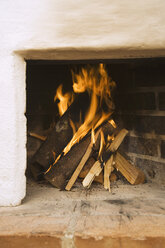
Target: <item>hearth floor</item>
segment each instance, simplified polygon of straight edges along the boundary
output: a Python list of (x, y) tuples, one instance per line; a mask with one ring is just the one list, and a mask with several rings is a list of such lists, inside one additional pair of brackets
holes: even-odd
[(84, 189), (80, 183), (77, 183), (71, 192), (61, 191), (45, 183), (37, 183), (29, 179), (27, 186), (27, 195), (20, 206), (12, 207), (0, 207), (0, 247), (4, 248), (9, 247), (20, 247), (23, 243), (23, 247), (50, 247), (81, 247), (81, 248), (90, 246), (99, 247), (131, 247), (165, 247), (165, 185), (151, 184), (147, 183), (143, 185), (133, 186), (127, 184), (117, 183), (113, 184), (112, 189), (112, 193), (105, 191), (101, 185), (94, 185), (89, 190)]

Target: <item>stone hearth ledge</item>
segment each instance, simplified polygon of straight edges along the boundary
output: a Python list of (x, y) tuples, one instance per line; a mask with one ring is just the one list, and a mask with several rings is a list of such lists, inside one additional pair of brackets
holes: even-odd
[(155, 184), (146, 184), (137, 186), (133, 186), (120, 184), (118, 186), (114, 183), (111, 194), (98, 185), (94, 185), (90, 190), (85, 190), (78, 182), (71, 192), (63, 192), (46, 184), (37, 184), (32, 181), (28, 183), (26, 198), (21, 206), (4, 208), (3, 206), (0, 210), (0, 243), (3, 248), (12, 247), (17, 247), (23, 243), (25, 248), (35, 244), (35, 247), (63, 247), (74, 247), (78, 248), (95, 246), (96, 247), (109, 247), (110, 244), (113, 247), (150, 247), (151, 243), (153, 247), (157, 247), (161, 248), (165, 247), (165, 195), (164, 191), (165, 187)]

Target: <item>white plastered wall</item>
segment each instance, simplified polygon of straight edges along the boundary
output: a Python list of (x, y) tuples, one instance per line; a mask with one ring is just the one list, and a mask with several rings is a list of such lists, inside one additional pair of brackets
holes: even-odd
[(141, 0), (137, 1), (127, 0), (93, 0), (89, 1), (83, 0), (20, 0), (0, 0), (0, 32), (1, 36), (0, 55), (0, 148), (0, 206), (18, 205), (25, 196), (26, 186), (25, 170), (26, 166), (26, 120), (24, 116), (25, 108), (25, 78), (26, 72), (24, 59), (80, 59), (113, 58), (148, 57), (160, 57), (165, 56), (165, 0)]

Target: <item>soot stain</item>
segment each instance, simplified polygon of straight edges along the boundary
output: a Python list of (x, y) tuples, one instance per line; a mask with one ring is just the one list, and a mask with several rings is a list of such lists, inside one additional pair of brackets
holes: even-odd
[(128, 200), (123, 200), (120, 199), (116, 200), (106, 200), (104, 201), (110, 204), (121, 205), (123, 205), (128, 204), (132, 202), (132, 200), (126, 199)]

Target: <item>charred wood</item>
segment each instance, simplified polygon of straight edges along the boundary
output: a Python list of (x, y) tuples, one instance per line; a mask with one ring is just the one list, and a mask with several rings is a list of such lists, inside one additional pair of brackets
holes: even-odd
[[(40, 165), (40, 170), (38, 170), (39, 175), (40, 174), (48, 169), (50, 165), (54, 162), (54, 153), (56, 157), (60, 154), (71, 139), (73, 135), (73, 129), (71, 125), (71, 121), (74, 123), (80, 123), (82, 122), (87, 109), (89, 104), (89, 98), (87, 93), (83, 93), (77, 95), (74, 102), (71, 105), (64, 114), (59, 120), (47, 138), (42, 144), (38, 150), (33, 157), (31, 162), (32, 166), (32, 175), (36, 164)], [(37, 169), (34, 176), (36, 177), (37, 175)]]
[[(64, 189), (67, 183), (67, 180), (69, 180), (80, 162), (87, 150), (91, 142), (91, 136), (87, 134), (80, 142), (73, 146), (69, 152), (64, 156), (59, 159), (56, 164), (51, 167), (49, 171), (45, 174), (45, 178), (54, 186), (61, 189)], [(104, 123), (101, 128), (104, 133), (106, 137), (109, 133), (110, 135), (113, 133), (114, 129), (112, 125), (108, 123)], [(96, 147), (98, 146), (99, 148), (100, 138), (100, 134), (96, 142)], [(87, 158), (88, 159), (90, 155), (90, 153)], [(93, 152), (93, 150), (90, 151)]]

